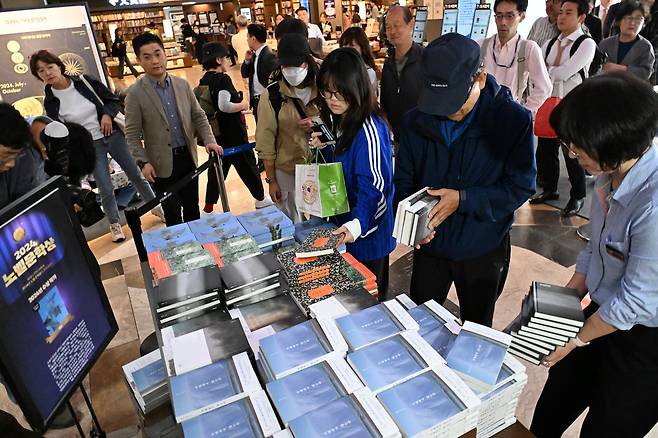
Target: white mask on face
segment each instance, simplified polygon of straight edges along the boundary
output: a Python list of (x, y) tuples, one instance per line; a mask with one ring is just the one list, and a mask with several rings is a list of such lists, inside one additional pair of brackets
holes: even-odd
[(288, 83), (294, 87), (297, 86), (303, 82), (307, 75), (307, 67), (282, 67), (282, 73)]

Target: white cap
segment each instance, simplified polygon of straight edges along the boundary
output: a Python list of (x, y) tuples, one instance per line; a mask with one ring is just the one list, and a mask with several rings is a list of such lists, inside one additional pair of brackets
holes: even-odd
[(68, 128), (62, 123), (58, 121), (53, 121), (46, 126), (43, 132), (47, 136), (54, 139), (63, 138), (67, 137), (69, 134)]

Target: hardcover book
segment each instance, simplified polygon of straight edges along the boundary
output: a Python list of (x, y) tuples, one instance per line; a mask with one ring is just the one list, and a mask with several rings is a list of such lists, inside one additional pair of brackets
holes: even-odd
[(188, 223), (190, 230), (201, 244), (205, 244), (215, 242), (232, 238), (246, 234), (247, 232), (237, 219), (230, 212), (225, 213), (205, 215), (199, 219)]
[(184, 223), (160, 229), (149, 231), (142, 234), (143, 243), (148, 254), (149, 253), (181, 245), (197, 240), (186, 223)]
[(532, 316), (543, 319), (566, 325), (567, 329), (571, 327), (582, 327), (585, 320), (581, 305), (581, 300), (577, 290), (548, 284), (539, 282), (533, 282), (534, 314)]
[(247, 234), (242, 234), (242, 235), (230, 238), (222, 239), (216, 242), (219, 254), (222, 260), (225, 265), (258, 255), (263, 254), (253, 237)]
[(244, 288), (256, 283), (279, 276), (280, 266), (275, 255), (270, 253), (265, 253), (260, 255), (229, 264), (220, 269), (223, 281), (226, 288), (225, 292), (231, 292), (240, 288)]
[(220, 271), (217, 266), (210, 266), (187, 272), (178, 274), (161, 280), (155, 290), (157, 302), (156, 306), (161, 309), (167, 310), (168, 306), (176, 307), (176, 304), (206, 298), (210, 296), (218, 295), (222, 289), (222, 285)]
[(424, 306), (418, 306), (408, 310), (408, 312), (420, 326), (419, 333), (438, 353), (445, 357), (454, 343), (457, 336), (448, 329), (445, 325), (447, 321), (443, 321), (439, 316), (433, 313)]
[(327, 229), (316, 229), (311, 231), (306, 239), (300, 243), (300, 247), (296, 249), (296, 256), (302, 258), (315, 257), (329, 255), (335, 253), (337, 244), (340, 238), (340, 236), (332, 234), (332, 231)]
[[(300, 243), (304, 241), (307, 238), (311, 231), (318, 229), (325, 229), (331, 231), (335, 230), (337, 227), (333, 223), (320, 218), (312, 217), (308, 220), (304, 221), (294, 224), (295, 231), (294, 236), (296, 241)], [(342, 244), (336, 248), (341, 253), (346, 251), (346, 247), (345, 244)]]
[(262, 301), (256, 304), (252, 304), (236, 306), (244, 319), (250, 330), (254, 331), (270, 325), (278, 332), (303, 322), (306, 321), (306, 317), (301, 311), (293, 299), (289, 294), (279, 296)]

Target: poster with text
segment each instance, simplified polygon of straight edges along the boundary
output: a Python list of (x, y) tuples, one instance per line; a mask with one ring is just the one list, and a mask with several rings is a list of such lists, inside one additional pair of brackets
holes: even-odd
[(29, 58), (33, 53), (43, 49), (50, 51), (59, 57), (65, 65), (66, 73), (72, 75), (86, 74), (98, 78), (107, 85), (104, 69), (98, 50), (87, 10), (84, 5), (75, 5), (0, 12), (0, 100), (11, 104), (19, 110), (24, 117), (43, 114), (44, 84), (30, 73)]
[(38, 429), (49, 418), (57, 407), (84, 378), (85, 373), (102, 352), (117, 331), (117, 325), (95, 267), (86, 258), (74, 229), (80, 225), (73, 221), (64, 203), (69, 201), (61, 180), (52, 179), (46, 185), (17, 205), (4, 210), (0, 216), (0, 271), (3, 280), (0, 290), (0, 362), (4, 369), (3, 373), (31, 424)]

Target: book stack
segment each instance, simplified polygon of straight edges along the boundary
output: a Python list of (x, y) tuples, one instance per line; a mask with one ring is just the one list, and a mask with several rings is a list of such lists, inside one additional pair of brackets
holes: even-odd
[(161, 279), (158, 286), (154, 288), (155, 307), (159, 325), (163, 327), (184, 320), (189, 319), (214, 310), (221, 306), (221, 298), (222, 284), (219, 267), (215, 266), (208, 266), (188, 272), (184, 272), (167, 278)]
[(276, 333), (280, 331), (306, 321), (306, 316), (302, 313), (297, 304), (290, 294), (283, 294), (278, 296), (252, 304), (247, 304), (237, 303), (234, 308), (230, 311), (233, 316), (245, 322), (242, 324), (247, 327), (250, 331), (256, 331), (266, 327), (271, 326)]
[(362, 287), (358, 286), (350, 290), (327, 298), (309, 306), (309, 312), (311, 317), (318, 318), (330, 319), (334, 320), (339, 317), (349, 315), (379, 304), (378, 300)]
[[(315, 217), (311, 217), (309, 220), (303, 221), (297, 224), (294, 224), (295, 230), (294, 234), (295, 240), (299, 243), (303, 242), (308, 236), (311, 231), (318, 229), (324, 229), (332, 231), (336, 229), (336, 225), (323, 219)], [(346, 250), (345, 244), (341, 244), (336, 248), (340, 253), (344, 253)]]
[(286, 427), (293, 420), (307, 413), (330, 403), (363, 387), (360, 380), (343, 359), (334, 357), (277, 380), (267, 383), (266, 388), (275, 408)]
[(228, 264), (236, 262), (262, 254), (262, 252), (259, 247), (254, 238), (248, 234), (244, 234), (242, 235), (223, 239), (208, 245), (214, 245), (217, 250), (218, 255), (221, 262), (218, 266), (222, 267)]
[(347, 350), (347, 345), (343, 339), (332, 321), (314, 319), (301, 323), (260, 340), (259, 353), (261, 363), (268, 381), (276, 380), (316, 364), (328, 358), (336, 356), (343, 357)]
[(477, 426), (480, 404), (480, 400), (458, 376), (448, 368), (443, 366), (427, 370), (416, 376), (378, 394), (377, 397), (398, 426), (403, 436), (408, 437), (430, 436), (434, 438), (449, 438), (458, 437), (473, 429)]
[(197, 240), (187, 224), (183, 223), (161, 229), (148, 231), (142, 234), (142, 239), (147, 253), (150, 253), (196, 241)]
[(355, 284), (364, 288), (369, 291), (373, 295), (378, 296), (377, 281), (375, 275), (364, 265), (353, 257), (351, 254), (344, 252), (342, 255), (343, 261), (341, 261), (341, 268), (345, 276), (352, 280)]
[(218, 214), (215, 213), (203, 216), (199, 219), (188, 223), (190, 229), (197, 241), (203, 245), (240, 236), (247, 234), (247, 232), (237, 219), (230, 212)]
[(347, 355), (347, 361), (356, 372), (364, 383), (376, 394), (412, 378), (431, 367), (445, 365), (445, 360), (424, 340), (414, 331), (406, 331), (364, 347)]
[(284, 276), (280, 274), (281, 267), (275, 255), (271, 253), (264, 253), (259, 255), (231, 263), (220, 269), (224, 286), (223, 292), (225, 301), (230, 308), (239, 303), (252, 304), (287, 292), (288, 286)]
[(336, 248), (340, 236), (332, 234), (332, 231), (328, 229), (313, 229), (295, 250), (296, 257), (301, 258), (319, 257), (333, 254), (337, 252)]
[(533, 282), (528, 295), (524, 299), (519, 320), (511, 326), (512, 341), (510, 347), (510, 352), (518, 357), (537, 365), (558, 346), (563, 346), (572, 339), (576, 337), (585, 320), (581, 305), (581, 300), (577, 290), (538, 282)]
[(256, 392), (262, 389), (248, 357), (247, 353), (241, 353), (232, 357), (183, 374), (172, 377), (170, 381), (172, 405), (176, 421), (180, 423), (213, 410)]
[(273, 409), (265, 392), (261, 390), (216, 409), (182, 422), (183, 433), (186, 438), (213, 437), (271, 437), (281, 429)]
[(268, 207), (237, 216), (237, 219), (247, 232), (255, 239), (259, 246), (264, 251), (272, 251), (289, 245), (294, 243), (294, 233), (295, 229), (291, 220), (275, 206), (273, 205)]
[(491, 391), (495, 386), (511, 341), (511, 336), (488, 327), (468, 321), (466, 321), (462, 327), (452, 347), (446, 357), (447, 364), (453, 370), (473, 389), (479, 393)]
[(442, 306), (433, 300), (428, 301), (418, 306), (405, 295), (401, 294), (396, 297), (406, 308), (409, 314), (418, 323), (420, 336), (428, 342), (442, 357), (446, 357), (455, 341), (460, 330), (459, 323), (456, 316), (455, 316)]
[(393, 237), (395, 237), (398, 243), (410, 246), (416, 246), (433, 231), (428, 227), (429, 221), (429, 214), (433, 207), (439, 202), (439, 198), (427, 194), (428, 187), (426, 187), (402, 200), (398, 205), (394, 226), (394, 230)]
[(167, 380), (167, 375), (164, 362), (159, 349), (158, 349), (127, 364), (122, 367), (125, 377), (137, 403), (144, 414), (148, 414), (156, 408), (166, 403), (169, 399)]
[(335, 321), (339, 330), (349, 347), (349, 351), (354, 351), (381, 340), (395, 335), (406, 330), (418, 330), (419, 326), (397, 301), (390, 300), (349, 315), (338, 318)]

